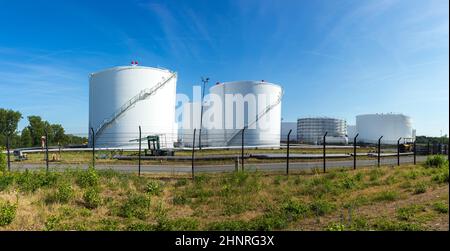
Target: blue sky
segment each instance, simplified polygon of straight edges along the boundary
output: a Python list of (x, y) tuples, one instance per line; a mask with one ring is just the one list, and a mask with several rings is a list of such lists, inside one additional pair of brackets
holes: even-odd
[(412, 116), (418, 135), (441, 135), (449, 132), (449, 0), (385, 0), (367, 1), (357, 0), (281, 1), (277, 0), (203, 1), (186, 0), (172, 1), (14, 1), (0, 0), (0, 107), (20, 110), (24, 116), (19, 128), (27, 124), (26, 115), (39, 115), (53, 123), (60, 123), (71, 133), (87, 133), (88, 115), (88, 74), (104, 68), (121, 65), (128, 65), (131, 60), (138, 60), (141, 65), (166, 67), (178, 72), (178, 92), (191, 94), (193, 84), (199, 84), (201, 76), (210, 76), (211, 83), (236, 80), (265, 80), (283, 85), (285, 92), (282, 107), (283, 121), (293, 121), (302, 116), (334, 116), (347, 119), (349, 124), (354, 124), (355, 115), (366, 113), (397, 112)]

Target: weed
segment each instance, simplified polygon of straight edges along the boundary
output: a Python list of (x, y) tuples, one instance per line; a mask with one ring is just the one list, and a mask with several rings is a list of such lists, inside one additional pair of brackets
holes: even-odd
[(132, 218), (134, 217), (142, 220), (146, 219), (149, 213), (150, 205), (150, 198), (144, 195), (138, 194), (132, 194), (130, 195), (129, 195), (124, 204), (120, 207), (119, 216), (126, 218)]
[(175, 195), (172, 200), (172, 203), (175, 205), (184, 205), (190, 202), (190, 199), (186, 197), (183, 195)]
[(438, 212), (443, 214), (447, 214), (449, 212), (448, 203), (447, 203), (440, 201), (439, 202), (435, 202), (433, 205), (433, 209)]
[(397, 218), (400, 220), (404, 221), (408, 221), (414, 218), (415, 214), (419, 212), (424, 210), (424, 208), (423, 206), (415, 205), (410, 205), (412, 206), (404, 207), (397, 209)]
[(78, 176), (76, 181), (79, 186), (83, 188), (94, 187), (96, 187), (99, 183), (99, 176), (97, 172), (93, 167), (89, 167), (87, 170), (78, 172)]
[(448, 167), (448, 160), (443, 157), (444, 156), (438, 155), (433, 155), (435, 156), (431, 156), (427, 157), (426, 161), (425, 162), (425, 166), (431, 168), (440, 168), (446, 166)]
[(179, 187), (187, 185), (188, 181), (188, 180), (184, 178), (182, 179), (177, 180), (175, 184), (174, 185), (175, 187)]
[(101, 203), (102, 201), (99, 193), (97, 189), (92, 187), (87, 189), (83, 196), (84, 204), (86, 208), (93, 209), (97, 208)]
[(9, 186), (13, 184), (14, 180), (14, 176), (9, 174), (10, 173), (2, 173), (4, 174), (0, 174), (0, 191), (2, 191), (6, 190)]
[(207, 229), (215, 231), (243, 231), (250, 230), (250, 225), (248, 222), (241, 220), (224, 220), (226, 221), (221, 221), (210, 223), (207, 228)]
[(13, 204), (8, 201), (6, 202), (0, 203), (0, 226), (2, 226), (9, 225), (14, 219), (16, 215), (17, 205), (18, 204)]
[(45, 224), (44, 230), (47, 231), (52, 231), (57, 229), (59, 225), (61, 220), (60, 217), (56, 216), (51, 216), (46, 220), (44, 226)]
[(103, 231), (115, 231), (119, 230), (119, 222), (117, 220), (109, 219), (101, 219), (99, 223), (100, 223), (98, 230)]
[(162, 191), (162, 187), (161, 182), (154, 180), (152, 180), (148, 182), (145, 189), (145, 192), (150, 195), (159, 195)]
[(327, 201), (323, 200), (316, 200), (316, 201), (311, 202), (309, 206), (310, 210), (318, 216), (322, 216), (331, 212), (335, 207), (333, 204)]
[(414, 190), (413, 192), (414, 194), (418, 194), (425, 193), (427, 190), (427, 185), (423, 182), (421, 182), (419, 183), (414, 186)]
[(391, 191), (385, 190), (387, 191), (383, 191), (376, 194), (375, 195), (372, 200), (376, 202), (387, 201), (395, 201), (399, 196), (399, 194), (395, 191)]
[(296, 200), (291, 199), (285, 203), (282, 207), (283, 211), (288, 215), (288, 218), (292, 218), (296, 219), (302, 216), (306, 216), (310, 211), (310, 209), (307, 205), (300, 202)]
[(333, 223), (329, 225), (324, 229), (327, 231), (345, 231), (346, 229), (345, 225), (340, 223)]

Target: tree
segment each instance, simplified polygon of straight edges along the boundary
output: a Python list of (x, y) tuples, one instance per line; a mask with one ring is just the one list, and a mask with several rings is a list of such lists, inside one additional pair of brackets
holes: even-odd
[(30, 131), (28, 127), (25, 127), (22, 131), (20, 141), (20, 145), (23, 147), (31, 147), (33, 144), (33, 140)]
[(18, 123), (22, 117), (21, 113), (17, 111), (2, 109), (4, 108), (0, 108), (0, 134), (5, 135), (11, 136), (11, 135), (15, 134), (17, 129)]
[(45, 129), (49, 129), (50, 127), (49, 123), (47, 121), (43, 121), (40, 116), (28, 116), (28, 119), (29, 123), (28, 128), (30, 131), (31, 136), (32, 140), (32, 146), (40, 146), (41, 144), (41, 137), (45, 135)]

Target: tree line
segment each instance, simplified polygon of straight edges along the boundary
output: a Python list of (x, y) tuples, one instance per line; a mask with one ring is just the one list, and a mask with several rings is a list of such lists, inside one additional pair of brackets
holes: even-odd
[(81, 137), (70, 134), (66, 134), (64, 128), (59, 124), (52, 124), (44, 120), (39, 116), (28, 116), (28, 125), (19, 133), (18, 129), (18, 124), (23, 117), (20, 112), (9, 109), (0, 108), (0, 146), (6, 146), (6, 137), (9, 136), (10, 146), (11, 148), (30, 147), (41, 146), (41, 137), (45, 135), (46, 130), (48, 134), (49, 145), (60, 145), (65, 146), (71, 144), (83, 144), (87, 142), (87, 137)]

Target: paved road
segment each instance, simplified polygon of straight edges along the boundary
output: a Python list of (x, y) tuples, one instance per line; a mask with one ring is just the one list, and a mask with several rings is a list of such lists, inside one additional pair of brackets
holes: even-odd
[[(179, 165), (175, 166), (163, 165), (144, 165), (140, 167), (142, 173), (161, 173), (182, 174), (191, 173), (191, 165)], [(245, 164), (245, 169), (248, 170), (275, 171), (284, 171), (286, 167), (286, 163), (260, 163), (256, 164)], [(195, 167), (195, 172), (227, 172), (235, 170), (235, 165), (203, 165)], [(290, 170), (309, 170), (315, 168), (322, 168), (324, 163), (320, 162), (304, 162), (290, 163)], [(137, 172), (137, 165), (96, 165), (96, 169), (111, 169), (122, 172)], [(327, 168), (353, 167), (353, 160), (335, 161), (328, 160), (326, 163)], [(12, 163), (12, 170), (38, 169), (45, 167), (45, 164), (34, 164)], [(74, 165), (51, 164), (50, 168), (54, 170), (63, 170), (69, 168), (87, 168), (88, 164)], [(357, 167), (377, 166), (377, 160), (373, 159), (365, 160), (357, 160)], [(397, 165), (397, 159), (395, 158), (381, 158), (381, 165)], [(402, 156), (400, 162), (403, 163), (413, 163), (413, 156)], [(417, 156), (417, 163), (425, 160), (427, 156)]]

